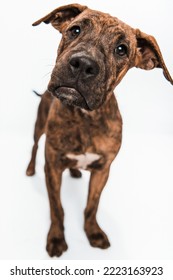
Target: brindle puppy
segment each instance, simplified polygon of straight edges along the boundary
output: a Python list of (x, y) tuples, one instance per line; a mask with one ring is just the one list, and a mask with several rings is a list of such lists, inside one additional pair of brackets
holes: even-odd
[(56, 64), (53, 70), (48, 88), (42, 97), (39, 107), (34, 136), (35, 143), (33, 147), (31, 160), (27, 169), (27, 175), (33, 175), (35, 171), (35, 158), (39, 139), (42, 134), (46, 132), (46, 142), (45, 153), (46, 161), (45, 166), (46, 180), (50, 203), (51, 215), (51, 224), (47, 241), (47, 250), (50, 256), (59, 256), (68, 248), (65, 240), (63, 223), (64, 215), (60, 197), (61, 180), (63, 171), (69, 167), (72, 177), (81, 177), (80, 169), (85, 169), (91, 171), (88, 200), (85, 212), (85, 222), (84, 227), (89, 241), (92, 246), (104, 249), (110, 246), (107, 236), (99, 226), (96, 219), (96, 214), (101, 193), (108, 179), (110, 166), (121, 146), (122, 120), (113, 91), (129, 69), (135, 67), (147, 70), (155, 68), (162, 68), (165, 78), (173, 84), (173, 81), (166, 67), (157, 43), (155, 39), (137, 29), (132, 28), (118, 19), (107, 14), (76, 4), (72, 4), (58, 8), (32, 25), (36, 26), (42, 22), (51, 24), (62, 33), (62, 39), (59, 46)]

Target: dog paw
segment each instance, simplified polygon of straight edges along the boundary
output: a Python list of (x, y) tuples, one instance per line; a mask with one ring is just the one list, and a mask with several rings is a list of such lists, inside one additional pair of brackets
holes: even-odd
[(95, 232), (89, 235), (88, 236), (89, 241), (91, 245), (91, 246), (96, 247), (103, 249), (107, 249), (110, 245), (110, 243), (106, 235), (103, 231), (97, 231), (99, 232)]
[(35, 173), (35, 166), (31, 163), (29, 163), (29, 164), (26, 171), (26, 175), (29, 176), (33, 176)]
[(77, 169), (72, 169), (71, 167), (70, 172), (71, 177), (76, 178), (81, 178), (82, 177), (82, 173)]
[(64, 238), (63, 238), (54, 237), (49, 240), (48, 240), (47, 244), (46, 249), (50, 257), (55, 257), (53, 256), (59, 257), (63, 254), (62, 253), (66, 251), (68, 247), (66, 243)]

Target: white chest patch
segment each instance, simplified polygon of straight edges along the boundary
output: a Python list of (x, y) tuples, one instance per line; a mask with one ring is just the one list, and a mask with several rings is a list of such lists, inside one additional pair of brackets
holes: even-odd
[(86, 169), (88, 165), (89, 165), (93, 162), (101, 158), (101, 155), (96, 154), (92, 153), (86, 153), (84, 154), (77, 155), (73, 154), (67, 154), (66, 157), (68, 157), (68, 158), (73, 160), (77, 160), (77, 163), (76, 168)]

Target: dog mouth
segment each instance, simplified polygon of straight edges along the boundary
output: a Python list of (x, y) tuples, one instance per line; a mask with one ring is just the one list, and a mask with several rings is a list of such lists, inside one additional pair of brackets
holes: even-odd
[(74, 88), (63, 86), (59, 86), (61, 87), (58, 87), (52, 91), (51, 92), (53, 95), (54, 96), (58, 98), (63, 104), (72, 106), (76, 106), (87, 110), (91, 110), (91, 109), (87, 103), (87, 102), (81, 93)]

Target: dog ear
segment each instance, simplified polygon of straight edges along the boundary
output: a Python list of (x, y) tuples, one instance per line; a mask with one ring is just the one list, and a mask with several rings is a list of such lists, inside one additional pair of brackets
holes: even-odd
[(87, 6), (83, 6), (78, 4), (69, 4), (71, 5), (62, 6), (54, 10), (50, 13), (44, 17), (38, 20), (31, 25), (36, 26), (43, 22), (47, 24), (51, 23), (55, 29), (59, 30), (61, 32), (63, 29), (64, 24), (65, 24), (70, 21), (85, 10), (86, 8), (87, 10)]
[(163, 69), (163, 73), (166, 79), (172, 83), (170, 84), (173, 84), (173, 80), (170, 75), (164, 61), (159, 47), (155, 38), (152, 36), (145, 34), (138, 29), (136, 30), (137, 46), (137, 52), (135, 64), (136, 67), (141, 69), (150, 70), (154, 68), (161, 68)]

